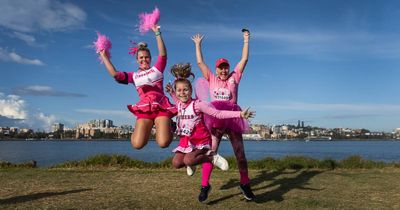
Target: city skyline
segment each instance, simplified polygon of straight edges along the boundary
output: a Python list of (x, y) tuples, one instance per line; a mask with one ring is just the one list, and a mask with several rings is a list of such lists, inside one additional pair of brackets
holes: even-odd
[(249, 28), (251, 32), (249, 60), (239, 87), (239, 103), (243, 108), (250, 107), (258, 113), (251, 123), (266, 124), (296, 124), (299, 118), (308, 125), (333, 128), (364, 128), (373, 131), (392, 131), (400, 126), (400, 98), (396, 96), (399, 89), (397, 80), (400, 76), (400, 27), (396, 20), (400, 18), (400, 2), (394, 1), (293, 1), (194, 1), (148, 1), (144, 2), (126, 1), (91, 1), (75, 2), (60, 0), (40, 0), (33, 2), (18, 0), (4, 0), (0, 9), (0, 96), (0, 125), (27, 126), (42, 129), (50, 129), (53, 123), (60, 122), (68, 127), (93, 119), (112, 119), (117, 124), (134, 125), (135, 117), (127, 110), (126, 105), (138, 102), (138, 96), (134, 87), (117, 84), (98, 61), (97, 56), (91, 46), (96, 37), (96, 30), (108, 36), (112, 41), (111, 59), (118, 70), (135, 71), (138, 65), (128, 52), (130, 41), (146, 41), (155, 57), (157, 53), (153, 33), (142, 35), (136, 30), (139, 12), (150, 12), (157, 6), (161, 13), (160, 25), (168, 53), (168, 61), (163, 85), (173, 80), (168, 70), (174, 64), (180, 62), (191, 62), (197, 79), (202, 74), (196, 65), (194, 45), (189, 36), (199, 33), (204, 34), (203, 51), (205, 61), (212, 70), (217, 57), (226, 57), (233, 67), (240, 60), (242, 43), (241, 28)]

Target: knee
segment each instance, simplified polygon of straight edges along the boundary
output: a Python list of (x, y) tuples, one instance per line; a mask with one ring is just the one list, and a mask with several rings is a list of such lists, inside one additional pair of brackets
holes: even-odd
[(146, 144), (148, 142), (142, 141), (137, 140), (139, 139), (134, 139), (132, 136), (131, 141), (131, 143), (132, 147), (139, 150), (143, 148)]
[(161, 148), (167, 148), (170, 144), (170, 142), (166, 141), (158, 143)]
[(173, 168), (178, 169), (184, 166), (184, 163), (179, 159), (175, 158), (172, 160), (172, 164)]
[(189, 158), (187, 158), (185, 157), (183, 161), (186, 166), (192, 166), (193, 165), (193, 161)]

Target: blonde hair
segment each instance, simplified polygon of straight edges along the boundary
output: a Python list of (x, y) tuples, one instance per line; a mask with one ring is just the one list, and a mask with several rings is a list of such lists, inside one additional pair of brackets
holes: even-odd
[(130, 54), (135, 55), (136, 55), (136, 60), (138, 57), (138, 52), (140, 51), (144, 51), (148, 52), (148, 53), (151, 59), (151, 54), (149, 48), (148, 48), (146, 43), (144, 42), (138, 42), (140, 43), (136, 44), (136, 47), (129, 48), (130, 52)]
[(188, 80), (189, 77), (192, 76), (194, 80), (195, 76), (191, 71), (191, 64), (189, 63), (179, 63), (174, 65), (171, 68), (171, 74), (176, 78), (174, 82), (174, 88), (175, 88), (177, 83), (181, 82), (187, 84), (189, 87), (192, 92), (192, 88), (191, 81)]

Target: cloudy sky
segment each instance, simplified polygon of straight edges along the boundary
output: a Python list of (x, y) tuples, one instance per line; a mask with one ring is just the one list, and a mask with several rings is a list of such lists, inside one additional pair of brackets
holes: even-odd
[[(2, 0), (0, 5), (0, 126), (30, 126), (36, 129), (47, 129), (53, 122), (61, 122), (69, 127), (94, 119), (112, 119), (116, 125), (133, 124), (135, 120), (125, 106), (137, 102), (138, 97), (134, 87), (116, 84), (98, 61), (97, 56), (91, 46), (96, 37), (96, 30), (106, 35), (111, 39), (113, 46), (111, 53), (113, 62), (118, 70), (135, 71), (138, 65), (128, 52), (130, 41), (148, 41), (151, 51), (156, 54), (155, 38), (151, 32), (142, 36), (137, 30), (138, 13), (150, 12), (157, 6), (161, 12), (160, 24), (168, 52), (168, 68), (176, 62), (195, 62), (194, 44), (189, 38), (196, 33), (204, 34), (203, 51), (206, 63), (212, 67), (218, 57), (226, 57), (234, 66), (241, 57), (242, 40), (241, 29), (245, 27), (251, 29), (250, 58), (239, 88), (239, 104), (243, 107), (250, 107), (258, 112), (253, 122), (269, 124), (297, 124), (297, 120), (302, 120), (308, 125), (332, 128), (337, 127), (366, 128), (375, 131), (391, 131), (400, 125), (400, 99), (398, 95), (400, 74), (400, 1), (323, 0), (235, 1), (222, 0), (216, 1), (198, 0), (155, 1), (109, 0), (96, 1), (32, 0)], [(165, 82), (172, 80), (172, 76), (166, 72)], [(199, 69), (194, 65), (195, 75), (201, 76)]]

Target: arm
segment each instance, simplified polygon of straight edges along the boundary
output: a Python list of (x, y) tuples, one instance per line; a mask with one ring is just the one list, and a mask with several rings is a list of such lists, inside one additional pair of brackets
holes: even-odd
[(152, 27), (152, 29), (155, 34), (158, 48), (159, 56), (166, 56), (167, 54), (165, 45), (161, 35), (160, 28), (160, 26), (156, 25)]
[(172, 98), (175, 104), (178, 104), (179, 99), (177, 98), (174, 90), (171, 84), (169, 82), (166, 86), (166, 93), (167, 91)]
[(203, 77), (207, 80), (209, 80), (209, 75), (208, 75), (210, 71), (209, 70), (208, 66), (204, 63), (202, 54), (201, 45), (202, 40), (204, 36), (200, 35), (201, 34), (197, 34), (193, 36), (190, 38), (194, 41), (196, 50), (196, 57), (197, 63), (203, 75)]
[(102, 60), (104, 64), (105, 65), (108, 72), (112, 77), (115, 77), (116, 76), (118, 72), (117, 71), (113, 65), (110, 60), (107, 56), (105, 50), (101, 50), (99, 53)]
[(207, 114), (216, 118), (219, 119), (236, 118), (241, 117), (241, 111), (232, 111), (218, 110), (212, 107), (207, 103), (202, 101), (196, 101), (195, 105), (195, 109), (198, 113), (201, 112)]
[(241, 72), (239, 73), (243, 73), (244, 70), (248, 60), (249, 54), (249, 43), (250, 33), (249, 31), (244, 29), (243, 32), (243, 44), (242, 55), (241, 59), (237, 65), (237, 70)]

